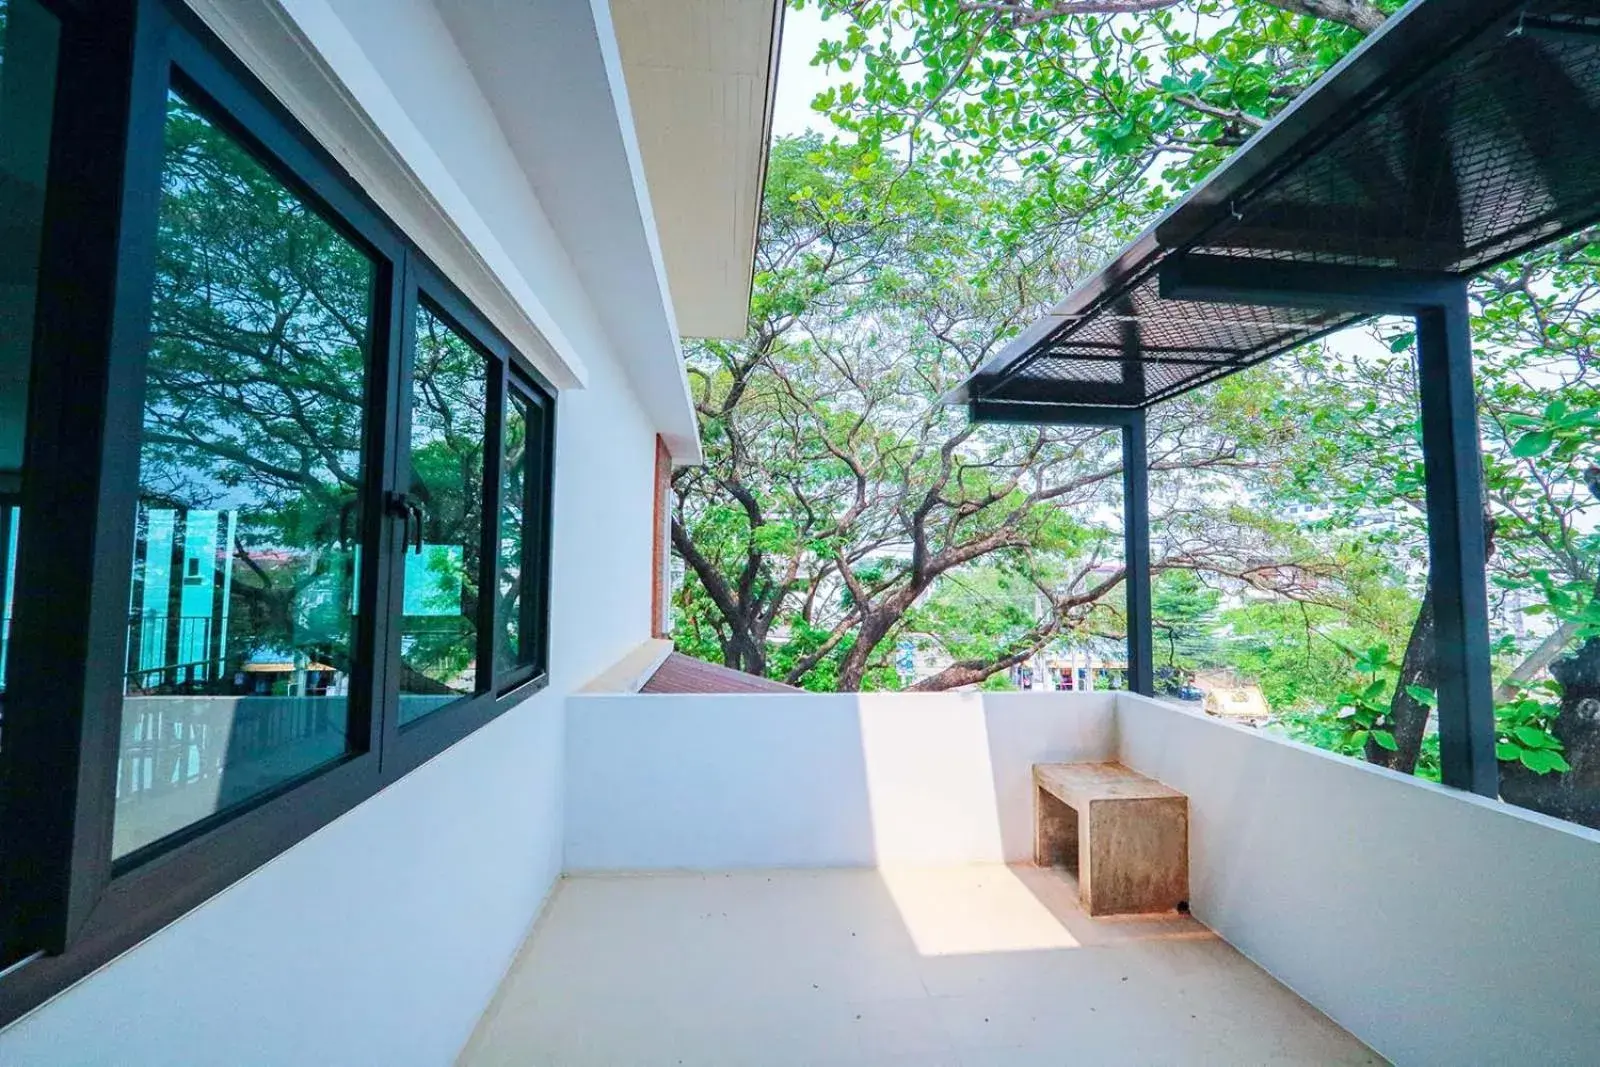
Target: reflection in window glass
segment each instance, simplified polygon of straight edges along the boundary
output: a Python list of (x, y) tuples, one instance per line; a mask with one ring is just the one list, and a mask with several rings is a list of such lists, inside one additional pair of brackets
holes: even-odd
[(16, 576), (16, 562), (20, 523), (20, 507), (5, 505), (0, 505), (0, 695), (4, 694), (6, 673), (10, 655), (12, 622), (14, 611)]
[(410, 436), (411, 498), (421, 505), (423, 521), (420, 550), (408, 549), (405, 556), (400, 720), (403, 724), (477, 689), (478, 603), (481, 554), (488, 361), (478, 350), (426, 308), (417, 311)]
[(534, 663), (534, 650), (529, 615), (532, 605), (523, 590), (524, 561), (528, 546), (526, 537), (528, 440), (529, 413), (527, 399), (515, 392), (511, 392), (504, 422), (503, 445), (504, 450), (499, 545), (499, 595), (497, 636), (497, 662), (504, 673)]
[[(34, 0), (0, 0), (0, 261), (5, 267), (0, 273), (0, 495), (8, 497), (20, 488), (40, 249), (59, 32), (58, 20)], [(0, 503), (0, 694), (5, 690), (14, 602), (19, 511), (9, 499)]]
[(113, 852), (120, 856), (344, 755), (357, 596), (356, 547), (361, 535), (362, 446), (374, 264), (224, 132), (174, 94), (168, 106), (151, 338), (143, 409), (140, 480)]

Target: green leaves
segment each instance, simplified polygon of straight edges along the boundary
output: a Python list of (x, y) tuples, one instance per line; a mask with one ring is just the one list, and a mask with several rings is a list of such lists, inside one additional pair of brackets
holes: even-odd
[(1554, 451), (1557, 460), (1574, 458), (1586, 447), (1592, 445), (1600, 428), (1600, 406), (1573, 408), (1566, 399), (1557, 398), (1548, 402), (1537, 416), (1518, 411), (1509, 412), (1501, 416), (1501, 423), (1509, 428), (1522, 431), (1511, 446), (1510, 455), (1522, 459), (1536, 459)]
[(1512, 732), (1516, 738), (1524, 747), (1537, 749), (1550, 748), (1561, 749), (1561, 743), (1543, 729), (1537, 727), (1524, 725), (1515, 727)]
[(1521, 764), (1536, 773), (1543, 774), (1554, 772), (1565, 772), (1571, 769), (1569, 764), (1558, 752), (1547, 749), (1523, 749), (1519, 756)]
[(1390, 647), (1386, 644), (1376, 644), (1366, 649), (1359, 654), (1354, 664), (1354, 668), (1357, 672), (1370, 674), (1385, 670), (1397, 670), (1399, 665), (1392, 661)]
[(1405, 687), (1408, 695), (1419, 704), (1430, 709), (1437, 707), (1437, 694), (1432, 690), (1418, 685), (1409, 685)]
[(1560, 685), (1552, 680), (1533, 686), (1519, 688), (1516, 699), (1501, 704), (1496, 708), (1497, 728), (1496, 756), (1499, 761), (1516, 763), (1537, 774), (1561, 773), (1572, 769), (1563, 756), (1564, 744), (1551, 732), (1559, 711)]
[(817, 5), (830, 32), (814, 53), (813, 66), (854, 76), (855, 93), (819, 93), (814, 106), (842, 131), (865, 144), (914, 143), (916, 154), (955, 174), (998, 168), (1034, 190), (1052, 218), (1080, 218), (1085, 207), (1118, 229), (1149, 216), (1204, 174), (1356, 43), (1360, 35), (1335, 22), (1292, 17), (1275, 8), (1239, 2), (1202, 4), (1199, 24), (1164, 9), (1109, 18), (1041, 7), (1037, 14), (1001, 11), (1001, 5), (933, 0), (822, 0)]
[(1512, 447), (1511, 454), (1519, 458), (1532, 458), (1540, 456), (1549, 450), (1554, 442), (1554, 432), (1540, 430), (1528, 432), (1519, 437)]

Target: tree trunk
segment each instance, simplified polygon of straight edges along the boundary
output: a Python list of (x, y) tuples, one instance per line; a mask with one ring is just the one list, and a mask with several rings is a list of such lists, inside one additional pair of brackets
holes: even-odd
[(1371, 33), (1384, 23), (1386, 16), (1382, 10), (1366, 0), (1265, 0), (1272, 6), (1298, 14), (1303, 14), (1353, 27), (1364, 33)]
[(755, 676), (766, 677), (765, 643), (753, 634), (754, 628), (741, 618), (730, 620), (729, 636), (723, 643), (724, 665)]
[(871, 654), (882, 641), (899, 615), (880, 610), (871, 612), (861, 620), (854, 643), (841, 661), (837, 677), (836, 690), (842, 692), (855, 692), (860, 690)]
[[(1418, 616), (1408, 640), (1391, 703), (1389, 717), (1397, 748), (1392, 753), (1368, 739), (1365, 755), (1369, 762), (1408, 774), (1414, 773), (1432, 709), (1410, 696), (1408, 688), (1413, 686), (1437, 692), (1436, 624), (1434, 583), (1430, 574)], [(1484, 516), (1485, 567), (1494, 552), (1495, 521), (1491, 516)]]
[[(1532, 682), (1561, 656), (1581, 628), (1576, 622), (1562, 622), (1555, 630), (1551, 632), (1529, 656), (1513, 670), (1495, 691), (1496, 703), (1510, 701), (1515, 696), (1518, 686), (1524, 686)], [(1595, 594), (1600, 597), (1600, 588)]]
[(907, 691), (926, 692), (941, 692), (969, 685), (979, 684), (1032, 656), (1038, 650), (1031, 650), (1024, 653), (1005, 656), (995, 660), (985, 660), (977, 659), (958, 661), (944, 668), (937, 673), (910, 686)]
[(1389, 716), (1397, 749), (1391, 752), (1368, 739), (1365, 758), (1370, 762), (1409, 774), (1414, 773), (1431, 710), (1408, 693), (1407, 686), (1414, 686), (1434, 690), (1437, 684), (1434, 597), (1433, 584), (1430, 578), (1403, 657)]
[(761, 608), (770, 606), (759, 602), (747, 603), (736, 594), (713, 564), (702, 555), (681, 523), (674, 517), (671, 523), (672, 549), (695, 575), (722, 618), (723, 627), (716, 628), (725, 666), (762, 677), (766, 676), (766, 625), (759, 621)]

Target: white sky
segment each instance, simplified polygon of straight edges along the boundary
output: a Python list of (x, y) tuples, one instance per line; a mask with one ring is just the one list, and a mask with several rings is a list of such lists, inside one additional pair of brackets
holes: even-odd
[(832, 133), (832, 127), (825, 117), (816, 114), (810, 107), (810, 101), (832, 81), (846, 81), (846, 76), (834, 71), (831, 77), (820, 68), (811, 68), (810, 63), (820, 41), (826, 37), (842, 35), (844, 23), (837, 18), (830, 24), (824, 24), (814, 6), (798, 11), (791, 8), (785, 11), (780, 54), (780, 62), (773, 121), (774, 136), (800, 135), (810, 128)]

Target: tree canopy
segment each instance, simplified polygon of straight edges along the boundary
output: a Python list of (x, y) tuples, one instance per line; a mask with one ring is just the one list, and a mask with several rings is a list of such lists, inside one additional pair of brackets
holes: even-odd
[[(677, 473), (673, 542), (686, 567), (677, 602), (679, 647), (742, 669), (818, 689), (994, 685), (1054, 648), (1115, 646), (1125, 639), (1119, 451), (1111, 433), (1082, 429), (973, 425), (938, 399), (1114, 249), (1132, 229), (1198, 179), (1376, 26), (1396, 4), (1341, 0), (1070, 0), (1024, 4), (931, 0), (792, 0), (835, 26), (813, 61), (834, 76), (814, 107), (840, 134), (777, 139), (772, 150), (747, 338), (687, 347), (708, 462)], [(1219, 667), (1261, 688), (1280, 730), (1403, 770), (1435, 774), (1431, 614), (1414, 354), (1410, 328), (1382, 321), (1364, 333), (1304, 349), (1152, 409), (1150, 443), (1157, 652), (1164, 686)], [(1484, 453), (1502, 760), (1527, 774), (1563, 776), (1573, 750), (1553, 669), (1600, 633), (1596, 355), (1599, 263), (1587, 232), (1494, 271), (1472, 287)], [(908, 672), (908, 650), (921, 650), (935, 669)]]

